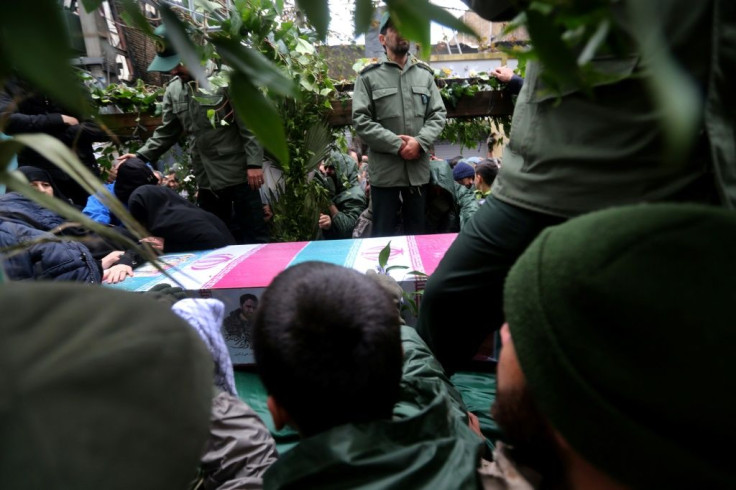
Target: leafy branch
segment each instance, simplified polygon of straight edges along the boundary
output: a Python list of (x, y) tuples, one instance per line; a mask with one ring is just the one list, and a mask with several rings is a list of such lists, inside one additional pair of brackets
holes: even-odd
[(98, 110), (107, 107), (117, 107), (124, 113), (134, 113), (154, 115), (160, 115), (162, 108), (162, 99), (165, 88), (148, 85), (142, 80), (138, 79), (134, 85), (130, 86), (122, 83), (114, 84), (110, 84), (104, 88), (100, 88), (96, 86), (90, 86), (90, 95), (94, 105)]
[(441, 96), (445, 102), (451, 104), (452, 107), (456, 107), (459, 99), (463, 97), (474, 97), (479, 91), (503, 90), (503, 84), (496, 78), (490, 75), (486, 72), (480, 72), (476, 76), (460, 81), (453, 81), (450, 79), (445, 82), (440, 78), (438, 84)]
[[(405, 270), (410, 268), (408, 266), (398, 265), (388, 266), (388, 261), (391, 251), (391, 241), (389, 241), (385, 247), (379, 252), (378, 261), (376, 268), (377, 274), (389, 276), (391, 271), (396, 270)], [(418, 301), (424, 291), (422, 290), (412, 292), (408, 292), (402, 289), (401, 313), (407, 312), (417, 318), (419, 308)], [(404, 274), (413, 276), (418, 280), (425, 280), (429, 277), (426, 273), (417, 270), (410, 270)]]
[(510, 133), (511, 115), (482, 117), (475, 118), (461, 119), (457, 118), (447, 119), (446, 124), (438, 140), (445, 141), (459, 145), (463, 148), (471, 148), (479, 146), (490, 134), (503, 132), (507, 137)]

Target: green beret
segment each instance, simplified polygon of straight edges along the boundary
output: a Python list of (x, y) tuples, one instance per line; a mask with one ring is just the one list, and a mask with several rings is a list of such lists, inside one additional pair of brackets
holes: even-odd
[(17, 490), (46, 488), (71, 489), (181, 489), (194, 479), (209, 431), (213, 368), (212, 359), (196, 332), (164, 305), (142, 295), (87, 285), (52, 283), (16, 283), (0, 285), (0, 357), (2, 363), (0, 385), (0, 486)]
[(589, 214), (543, 231), (510, 270), (505, 287), (504, 310), (518, 358), (537, 407), (582, 457), (618, 481), (634, 488), (736, 488), (736, 469), (730, 456), (736, 436), (736, 372), (733, 355), (736, 350), (736, 212), (718, 208), (692, 205), (663, 204), (631, 206)]

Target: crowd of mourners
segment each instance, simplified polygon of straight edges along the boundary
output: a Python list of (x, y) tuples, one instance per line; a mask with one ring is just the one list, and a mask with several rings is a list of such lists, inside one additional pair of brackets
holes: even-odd
[[(259, 298), (246, 294), (239, 300), (249, 322), (262, 396), (244, 396), (225, 339), (240, 319), (216, 298), (189, 298), (174, 289), (135, 293), (77, 284), (124, 281), (142, 260), (137, 247), (126, 247), (63, 217), (18, 190), (0, 196), (0, 245), (7, 282), (0, 284), (0, 344), (6, 376), (0, 376), (0, 482), (12, 489), (59, 488), (232, 489), (324, 488), (511, 489), (736, 488), (731, 442), (736, 434), (736, 375), (729, 369), (736, 338), (730, 306), (736, 298), (736, 211), (736, 105), (732, 91), (736, 10), (729, 1), (660, 1), (662, 43), (701, 96), (700, 114), (687, 154), (668, 160), (660, 108), (652, 102), (646, 78), (659, 65), (643, 54), (612, 54), (598, 61), (610, 75), (586, 91), (570, 89), (554, 97), (545, 89), (544, 67), (530, 62), (524, 80), (499, 70), (498, 77), (519, 90), (510, 139), (502, 158), (435, 160), (431, 146), (446, 118), (428, 68), (408, 51), (408, 44), (386, 13), (378, 25), (385, 56), (365, 68), (357, 79), (352, 113), (361, 146), (348, 155), (333, 151), (314, 175), (328, 190), (332, 202), (316, 222), (324, 239), (450, 232), (459, 233), (426, 284), (416, 325), (406, 325), (401, 315), (403, 288), (386, 273), (360, 272), (324, 262), (305, 262), (281, 271)], [(38, 154), (26, 149), (18, 156), (20, 180), (48, 197), (77, 207), (85, 216), (165, 254), (266, 241), (269, 212), (260, 197), (267, 175), (262, 148), (221, 98), (211, 101), (227, 124), (211, 125), (211, 107), (194, 97), (187, 70), (166, 44), (149, 69), (176, 75), (165, 91), (163, 124), (137, 153), (122, 155), (106, 188), (91, 195)], [(8, 134), (38, 131), (54, 135), (85, 159), (100, 134), (17, 81), (7, 83), (0, 104)], [(498, 334), (502, 346), (495, 368), (493, 402), (473, 407), (454, 383), (487, 339)], [(160, 175), (150, 166), (183, 135), (190, 138), (197, 189), (196, 205), (180, 195), (173, 175)], [(505, 2), (468, 0), (482, 17), (507, 21), (517, 12)], [(118, 200), (151, 236), (132, 236), (112, 208)], [(293, 448), (278, 451), (274, 436), (288, 426), (301, 438)], [(622, 19), (631, 13), (621, 2), (611, 6)], [(493, 429), (478, 422), (491, 414)], [(259, 401), (258, 414), (244, 399)]]
[[(111, 238), (104, 239), (18, 192), (8, 192), (0, 197), (0, 213), (3, 217), (0, 227), (3, 233), (0, 243), (3, 247), (17, 247), (28, 241), (45, 237), (49, 239), (32, 245), (24, 252), (5, 260), (7, 272), (12, 279), (70, 279), (91, 282), (119, 282), (132, 274), (132, 268), (140, 263), (142, 258), (132, 250), (125, 251)], [(112, 172), (113, 181), (103, 186), (105, 190), (87, 197), (84, 206), (75, 206), (87, 217), (130, 238), (135, 238), (110, 208), (108, 199), (117, 198), (126, 209), (151, 235), (140, 239), (162, 253), (213, 249), (233, 244), (252, 243), (235, 240), (241, 230), (232, 219), (224, 220), (190, 201), (180, 194), (174, 175), (168, 180), (139, 158), (133, 157), (115, 165)], [(485, 200), (499, 167), (496, 159), (464, 159), (458, 157), (449, 161), (434, 159), (430, 162), (431, 175), (426, 206), (426, 233), (457, 233)], [(368, 238), (372, 236), (372, 218), (367, 159), (357, 160), (350, 155), (333, 151), (323, 163), (315, 177), (330, 192), (331, 203), (319, 217), (320, 239)], [(33, 188), (66, 204), (76, 205), (60, 188), (48, 169), (23, 164), (15, 171)], [(61, 250), (79, 250), (78, 256), (94, 258), (94, 263), (82, 258), (59, 268)], [(397, 215), (393, 235), (403, 235), (401, 216)], [(262, 221), (272, 219), (268, 205), (264, 205)], [(32, 264), (39, 260), (43, 263), (37, 266)], [(473, 168), (477, 162), (478, 172)]]
[[(72, 205), (94, 221), (112, 229), (131, 240), (139, 240), (162, 253), (211, 249), (234, 244), (264, 243), (269, 241), (269, 221), (274, 220), (271, 203), (283, 189), (280, 173), (231, 107), (225, 88), (217, 100), (219, 120), (212, 124), (212, 108), (195, 95), (190, 74), (174, 51), (163, 51), (153, 61), (148, 70), (166, 72), (173, 76), (164, 93), (162, 123), (135, 153), (122, 154), (106, 172), (92, 195), (71, 176), (29, 147), (18, 153), (18, 172), (30, 186), (61, 202)], [(397, 198), (386, 207), (387, 189), (403, 189), (401, 179), (385, 188), (385, 158), (361, 138), (363, 128), (359, 129), (348, 154), (332, 149), (309, 179), (315, 179), (325, 189), (330, 201), (315, 222), (316, 239), (341, 239), (391, 235), (459, 232), (489, 195), (500, 160), (456, 157), (448, 161), (435, 158), (431, 141), (411, 167), (423, 169), (420, 185), (409, 187), (411, 199)], [(6, 260), (6, 270), (11, 279), (63, 279), (115, 283), (129, 278), (142, 259), (135, 249), (120, 250), (121, 246), (92, 232), (80, 236), (81, 226), (69, 222), (50, 209), (39, 210), (40, 206), (17, 190), (0, 197), (2, 247), (18, 247), (20, 252)], [(73, 150), (90, 173), (101, 179), (103, 175), (95, 157), (94, 143), (105, 142), (109, 136), (92, 122), (82, 121), (16, 77), (7, 80), (0, 95), (0, 113), (7, 122), (3, 130), (9, 135), (43, 132), (56, 138)], [(156, 170), (159, 158), (183, 137), (187, 138), (196, 190), (193, 196), (186, 195), (175, 173)], [(151, 236), (135, 237), (112, 208), (111, 199), (116, 199)], [(423, 63), (415, 65), (425, 79), (427, 74)], [(161, 26), (155, 31), (167, 40), (165, 29)], [(74, 260), (67, 260), (67, 250), (75, 250)], [(382, 211), (375, 227), (374, 209)], [(444, 107), (434, 117), (444, 121)], [(377, 191), (381, 195), (378, 209), (374, 197)], [(373, 141), (368, 128), (366, 141)], [(375, 178), (382, 186), (372, 185)]]

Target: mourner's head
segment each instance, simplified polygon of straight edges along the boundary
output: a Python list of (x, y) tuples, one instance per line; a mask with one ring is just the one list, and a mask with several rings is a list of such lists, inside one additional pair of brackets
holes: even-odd
[(261, 376), (269, 394), (268, 405), (278, 428), (288, 423), (296, 427), (302, 435), (309, 436), (339, 425), (389, 419), (398, 396), (402, 359), (399, 320), (393, 300), (377, 282), (354, 270), (322, 262), (306, 262), (287, 269), (278, 275), (264, 293), (254, 321), (254, 352)]
[(624, 207), (592, 213), (546, 229), (526, 250), (508, 274), (504, 292), (504, 312), (508, 324), (502, 328), (503, 346), (497, 372), (497, 397), (492, 412), (521, 461), (537, 465), (548, 479), (562, 478), (564, 488), (613, 488), (617, 485), (629, 488), (682, 487), (735, 488), (736, 472), (729, 455), (717, 448), (727, 447), (736, 435), (736, 426), (731, 422), (736, 405), (736, 376), (729, 358), (736, 345), (732, 309), (736, 293), (732, 279), (736, 274), (736, 215), (730, 210), (694, 205), (650, 204)]
[(408, 53), (410, 46), (409, 41), (401, 36), (391, 19), (388, 12), (384, 12), (379, 25), (379, 42), (383, 45), (386, 52), (390, 54), (392, 53), (399, 56), (403, 56)]

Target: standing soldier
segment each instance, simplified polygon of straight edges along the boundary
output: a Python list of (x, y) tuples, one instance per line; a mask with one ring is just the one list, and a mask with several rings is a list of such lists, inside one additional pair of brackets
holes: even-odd
[[(154, 32), (164, 40), (158, 53), (147, 71), (168, 72), (176, 76), (168, 85), (164, 95), (162, 124), (136, 154), (127, 154), (120, 157), (122, 161), (135, 156), (149, 162), (155, 161), (185, 134), (189, 137), (192, 164), (198, 187), (197, 203), (200, 207), (216, 215), (226, 223), (239, 243), (262, 243), (269, 240), (259, 190), (263, 183), (263, 149), (233, 110), (224, 89), (218, 90), (214, 95), (199, 93), (187, 69), (182, 65), (180, 56), (167, 45), (164, 26), (159, 26)], [(214, 126), (209, 116), (210, 110), (216, 119)], [(227, 124), (220, 124), (223, 119)]]
[(356, 81), (353, 98), (353, 120), (357, 134), (369, 147), (370, 174), (374, 227), (374, 236), (389, 236), (394, 234), (396, 216), (400, 206), (405, 234), (421, 234), (425, 232), (424, 224), (426, 188), (430, 178), (429, 149), (444, 127), (446, 111), (435, 83), (432, 68), (409, 53), (409, 42), (400, 35), (386, 12), (381, 19), (379, 39), (385, 50), (385, 55), (362, 71)]

